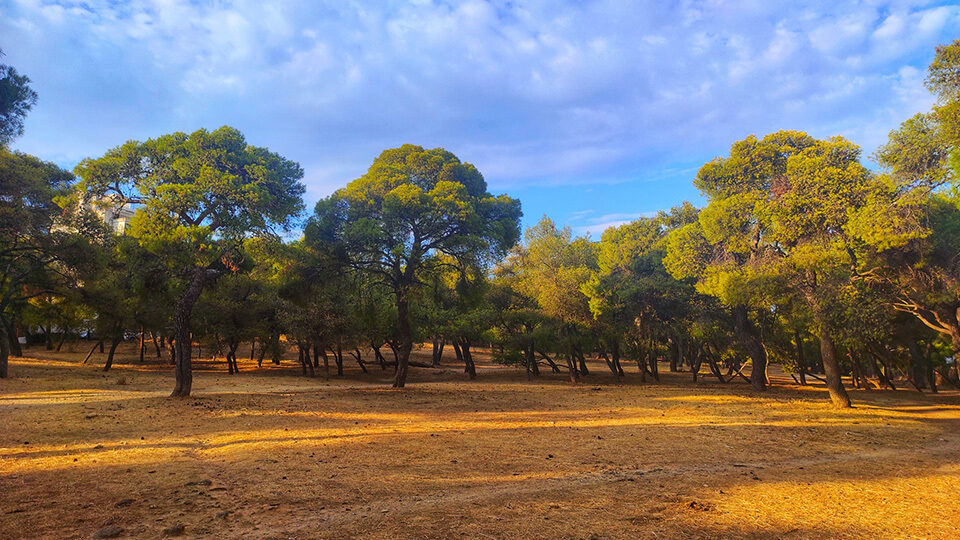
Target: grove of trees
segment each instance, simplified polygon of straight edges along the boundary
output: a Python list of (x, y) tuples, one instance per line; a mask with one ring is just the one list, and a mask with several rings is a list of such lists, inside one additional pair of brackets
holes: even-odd
[[(230, 374), (241, 372), (237, 356), (278, 363), (286, 349), (295, 347), (303, 375), (342, 375), (345, 361), (363, 369), (394, 370), (393, 386), (404, 387), (416, 343), (433, 346), (433, 367), (451, 350), (469, 378), (476, 378), (475, 348), (488, 347), (497, 362), (516, 365), (532, 379), (548, 369), (578, 382), (591, 376), (587, 359), (600, 359), (618, 381), (634, 372), (642, 382), (659, 381), (661, 367), (727, 382), (741, 378), (759, 392), (769, 387), (768, 365), (777, 364), (803, 385), (812, 377), (823, 380), (836, 407), (851, 406), (845, 385), (895, 388), (901, 379), (919, 390), (936, 391), (939, 385), (959, 386), (956, 357), (960, 336), (960, 42), (938, 47), (925, 82), (938, 101), (932, 110), (907, 119), (871, 157), (844, 137), (820, 139), (795, 130), (735, 141), (727, 154), (702, 165), (693, 182), (706, 200), (701, 209), (689, 203), (605, 231), (598, 241), (544, 218), (521, 234), (519, 200), (491, 193), (477, 168), (445, 150), (408, 145), (382, 151), (367, 172), (305, 212), (301, 166), (273, 151), (249, 144), (243, 134), (230, 126), (128, 142), (79, 163), (72, 172), (10, 148), (38, 96), (14, 68), (0, 64), (0, 377), (8, 377), (8, 357), (21, 355), (21, 335), (52, 349), (81, 334), (107, 350), (107, 370), (119, 343), (136, 339), (141, 356), (173, 364), (176, 397), (191, 395), (193, 346), (221, 352)], [(112, 219), (125, 211), (132, 216), (121, 231)]]

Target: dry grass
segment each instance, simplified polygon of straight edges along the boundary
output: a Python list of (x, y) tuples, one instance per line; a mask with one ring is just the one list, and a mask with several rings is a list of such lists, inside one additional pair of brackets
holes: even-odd
[(748, 537), (775, 538), (957, 538), (960, 503), (960, 398), (954, 393), (856, 391), (854, 410), (832, 410), (821, 389), (782, 384), (758, 397), (743, 384), (691, 383), (688, 374), (666, 374), (662, 383), (641, 385), (634, 374), (617, 387), (598, 363), (585, 385), (571, 385), (555, 374), (530, 382), (517, 370), (481, 363), (478, 381), (466, 381), (459, 368), (411, 371), (411, 387), (399, 392), (383, 386), (390, 376), (374, 366), (366, 376), (352, 366), (344, 379), (303, 379), (293, 362), (261, 369), (241, 360), (242, 374), (229, 377), (223, 363), (200, 363), (192, 399), (168, 400), (173, 378), (167, 365), (137, 364), (128, 348), (110, 374), (98, 370), (102, 356), (81, 367), (78, 354), (30, 351), (40, 358), (14, 359), (11, 379), (0, 381), (0, 410), (5, 428), (0, 435), (0, 537), (85, 538), (106, 525), (118, 525), (128, 537), (161, 537), (163, 529), (182, 522), (187, 536), (265, 538), (365, 537), (570, 538)]

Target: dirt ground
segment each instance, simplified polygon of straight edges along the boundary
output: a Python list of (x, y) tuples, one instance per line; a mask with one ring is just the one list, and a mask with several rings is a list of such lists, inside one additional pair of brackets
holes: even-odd
[(546, 374), (530, 383), (520, 370), (480, 362), (478, 379), (470, 382), (449, 357), (443, 369), (412, 369), (408, 389), (389, 389), (390, 373), (373, 366), (367, 375), (351, 364), (345, 378), (302, 378), (294, 361), (259, 368), (241, 357), (241, 374), (228, 376), (224, 362), (198, 362), (192, 399), (167, 399), (174, 382), (171, 368), (154, 360), (138, 365), (133, 347), (126, 345), (110, 373), (101, 372), (102, 354), (81, 367), (79, 353), (51, 353), (35, 347), (11, 363), (12, 378), (0, 381), (0, 538), (89, 538), (98, 532), (157, 539), (182, 527), (184, 537), (233, 538), (719, 538), (960, 538), (960, 396), (955, 392), (853, 391), (855, 409), (833, 410), (822, 387), (801, 388), (780, 376), (772, 389), (758, 396), (743, 381), (724, 385), (708, 378), (695, 385), (689, 373), (663, 374), (663, 382), (642, 384), (634, 371), (619, 387), (598, 362), (584, 384), (572, 385), (561, 375)]

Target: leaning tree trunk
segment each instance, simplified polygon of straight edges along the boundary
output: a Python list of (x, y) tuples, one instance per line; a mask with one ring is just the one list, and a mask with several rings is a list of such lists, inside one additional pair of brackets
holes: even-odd
[(412, 350), (412, 333), (409, 318), (409, 308), (407, 296), (407, 291), (399, 288), (396, 292), (396, 301), (398, 317), (398, 325), (400, 344), (397, 356), (397, 368), (395, 377), (393, 387), (398, 388), (403, 388), (406, 381), (409, 363), (409, 357)]
[(755, 336), (754, 327), (747, 314), (746, 306), (738, 306), (733, 309), (735, 328), (738, 339), (747, 351), (752, 361), (751, 376), (751, 384), (755, 391), (766, 391), (767, 383), (766, 371), (767, 365), (767, 355), (762, 343)]
[(841, 408), (846, 408), (851, 406), (851, 401), (842, 383), (840, 367), (837, 358), (837, 351), (831, 335), (825, 324), (821, 320), (820, 338), (821, 354), (825, 373), (826, 385), (828, 389), (831, 400), (836, 407)]
[(175, 371), (176, 385), (170, 397), (189, 397), (192, 387), (191, 338), (190, 320), (193, 308), (201, 293), (206, 279), (207, 269), (196, 269), (190, 283), (185, 291), (175, 304), (173, 318), (174, 322), (175, 350)]
[(114, 338), (111, 343), (106, 362), (104, 366), (104, 371), (109, 371), (112, 366), (113, 361), (116, 349), (117, 349), (118, 345), (122, 342), (122, 338)]

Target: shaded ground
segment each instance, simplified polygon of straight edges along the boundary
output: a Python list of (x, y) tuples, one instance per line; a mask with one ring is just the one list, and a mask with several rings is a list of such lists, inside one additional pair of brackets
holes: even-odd
[(598, 363), (585, 384), (574, 385), (552, 374), (529, 383), (520, 371), (480, 363), (478, 381), (467, 381), (459, 368), (412, 369), (409, 388), (398, 392), (385, 386), (391, 374), (374, 367), (364, 376), (352, 364), (344, 379), (302, 378), (293, 362), (259, 369), (241, 358), (241, 375), (227, 376), (224, 363), (200, 363), (192, 399), (166, 399), (173, 383), (169, 366), (137, 363), (128, 348), (110, 373), (101, 372), (102, 355), (79, 367), (80, 355), (32, 350), (36, 358), (12, 359), (12, 379), (0, 381), (0, 537), (86, 538), (108, 525), (123, 528), (122, 537), (160, 537), (166, 528), (183, 523), (187, 537), (304, 538), (328, 537), (515, 538), (731, 537), (792, 538), (957, 538), (960, 533), (960, 399), (955, 392), (921, 395), (916, 392), (854, 391), (855, 409), (834, 411), (820, 388), (802, 389), (785, 381), (759, 397), (742, 384), (690, 383), (690, 373), (664, 374), (664, 382), (641, 384), (634, 373), (617, 387)]

